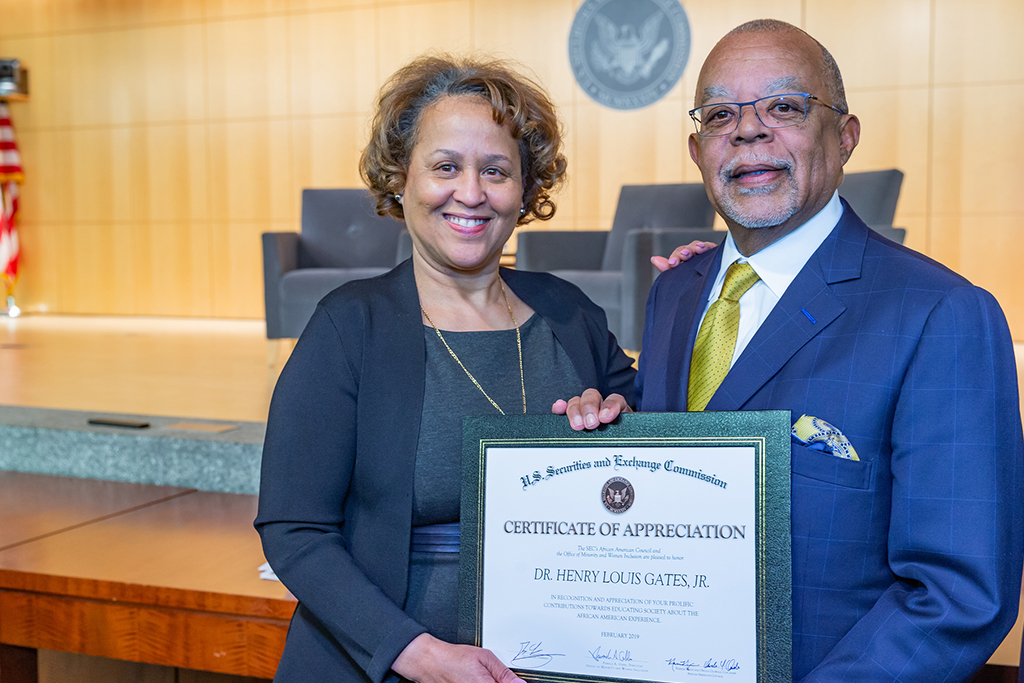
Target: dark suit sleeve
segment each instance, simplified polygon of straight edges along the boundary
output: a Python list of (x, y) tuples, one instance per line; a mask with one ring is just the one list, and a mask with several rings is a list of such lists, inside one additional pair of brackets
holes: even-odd
[(395, 658), (424, 628), (411, 619), (368, 578), (347, 550), (342, 532), (347, 521), (344, 512), (355, 463), (359, 355), (346, 347), (329, 313), (321, 306), (317, 308), (280, 377), (271, 404), (263, 456), (257, 524), (266, 557), (279, 578), (328, 633), (375, 682), (383, 680)]
[[(901, 385), (892, 421), (891, 442), (892, 501), (888, 538), (888, 562), (894, 577), (893, 583), (805, 680), (810, 681), (965, 681), (983, 664), (1016, 620), (1024, 547), (1022, 464), (1024, 456), (1014, 353), (1006, 322), (995, 300), (985, 291), (965, 286), (947, 293), (930, 313), (905, 376), (893, 378)], [(842, 570), (858, 572), (856, 562)]]

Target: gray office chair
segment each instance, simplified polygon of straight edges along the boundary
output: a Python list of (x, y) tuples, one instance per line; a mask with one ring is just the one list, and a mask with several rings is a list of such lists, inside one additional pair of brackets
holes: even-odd
[(846, 200), (865, 223), (871, 226), (892, 226), (904, 174), (896, 168), (878, 171), (847, 173), (839, 189), (840, 196)]
[(904, 228), (893, 227), (888, 225), (883, 226), (875, 225), (871, 225), (870, 228), (890, 240), (902, 245), (904, 242), (906, 234), (906, 229)]
[[(686, 226), (711, 229), (715, 214), (701, 183), (622, 186), (611, 231), (525, 231), (518, 235), (516, 267), (523, 270), (548, 271), (577, 285), (607, 313), (610, 328), (622, 347), (639, 350), (643, 326), (643, 314), (651, 277), (649, 260), (637, 251), (654, 244), (655, 238), (629, 238), (632, 232)], [(631, 251), (627, 259), (627, 243)]]
[(301, 233), (262, 233), (267, 339), (298, 338), (320, 299), (335, 288), (351, 280), (376, 276), (394, 267), (409, 249), (408, 239), (402, 240), (405, 223), (375, 214), (375, 201), (367, 191), (358, 189), (304, 189), (302, 196)]

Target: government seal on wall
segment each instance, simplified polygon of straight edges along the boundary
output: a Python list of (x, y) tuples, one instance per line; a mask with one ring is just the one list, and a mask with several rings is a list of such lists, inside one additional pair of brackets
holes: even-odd
[(690, 48), (690, 29), (684, 10), (678, 0), (585, 0), (577, 12), (569, 35), (569, 58), (577, 82), (592, 99), (608, 107), (624, 110), (644, 107), (662, 98), (680, 79), (688, 59)]
[(635, 498), (635, 493), (633, 487), (629, 481), (622, 477), (614, 477), (605, 482), (602, 488), (602, 501), (607, 510), (613, 513), (619, 514), (627, 511), (632, 505)]

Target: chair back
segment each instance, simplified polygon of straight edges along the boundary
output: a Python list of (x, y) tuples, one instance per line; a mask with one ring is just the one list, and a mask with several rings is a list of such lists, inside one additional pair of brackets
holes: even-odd
[(869, 227), (884, 237), (892, 241), (902, 245), (904, 242), (906, 234), (906, 229), (887, 225), (870, 225)]
[(839, 189), (839, 195), (848, 202), (860, 218), (868, 225), (892, 225), (904, 175), (898, 168), (878, 171), (847, 173)]
[(361, 189), (304, 189), (302, 193), (301, 232), (298, 259), (298, 268), (335, 268), (394, 267), (400, 234), (405, 228), (404, 223), (389, 217), (378, 216), (375, 212), (375, 201), (368, 191)]
[(602, 270), (621, 270), (623, 250), (627, 233), (633, 230), (647, 228), (668, 228), (682, 226), (710, 228), (713, 224), (715, 213), (702, 183), (681, 184), (625, 185), (621, 188), (613, 224), (607, 240), (602, 263)]

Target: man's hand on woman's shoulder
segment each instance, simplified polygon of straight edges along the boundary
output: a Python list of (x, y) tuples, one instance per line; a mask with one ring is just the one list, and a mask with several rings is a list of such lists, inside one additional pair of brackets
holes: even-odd
[(694, 256), (705, 252), (715, 247), (715, 243), (696, 240), (689, 244), (678, 247), (672, 252), (668, 258), (657, 256), (650, 257), (652, 263), (661, 273), (680, 264), (688, 260)]

